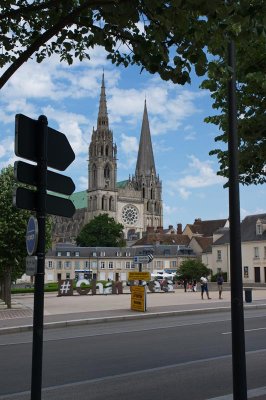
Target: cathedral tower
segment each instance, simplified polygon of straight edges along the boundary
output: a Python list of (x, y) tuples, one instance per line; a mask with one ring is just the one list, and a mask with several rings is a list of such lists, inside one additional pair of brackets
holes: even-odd
[(116, 160), (117, 148), (113, 141), (113, 133), (109, 128), (109, 123), (107, 109), (105, 89), (104, 75), (103, 73), (102, 80), (96, 131), (93, 127), (91, 142), (89, 148), (88, 181), (88, 202), (89, 220), (102, 213), (108, 213), (110, 217), (116, 218), (117, 202), (117, 190), (116, 186), (117, 174), (117, 162)]
[(144, 231), (149, 227), (153, 227), (155, 228), (163, 226), (162, 203), (162, 184), (156, 172), (151, 139), (151, 138), (146, 101), (145, 99), (144, 109), (141, 132), (135, 175), (136, 188), (141, 191), (141, 195), (144, 205)]

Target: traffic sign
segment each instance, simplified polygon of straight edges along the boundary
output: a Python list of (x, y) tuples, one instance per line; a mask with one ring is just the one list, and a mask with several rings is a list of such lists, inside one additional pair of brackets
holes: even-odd
[(29, 256), (32, 256), (36, 251), (38, 240), (38, 222), (36, 218), (32, 216), (31, 216), (28, 221), (26, 235), (26, 244), (27, 252)]
[(149, 261), (149, 259), (147, 255), (138, 255), (140, 256), (135, 256), (134, 258), (134, 262), (137, 263), (148, 263)]
[[(72, 217), (75, 212), (75, 207), (71, 200), (50, 195), (46, 195), (46, 210), (47, 214), (56, 215), (66, 217)], [(35, 191), (20, 187), (15, 190), (13, 197), (13, 205), (19, 208), (37, 211), (38, 203), (38, 193)]]
[(131, 308), (132, 310), (145, 312), (146, 310), (146, 293), (145, 286), (131, 286)]
[(37, 264), (38, 260), (37, 256), (27, 256), (26, 259), (26, 275), (31, 276), (36, 275), (37, 273)]
[[(72, 179), (69, 177), (47, 170), (47, 190), (48, 190), (67, 195), (71, 195), (75, 189), (75, 185)], [(38, 182), (38, 171), (37, 166), (26, 163), (22, 161), (16, 161), (14, 165), (14, 171), (15, 179), (20, 182), (33, 186), (37, 186)]]
[(140, 272), (130, 271), (128, 274), (128, 280), (142, 280), (149, 281), (150, 279), (150, 272)]
[[(22, 114), (17, 114), (15, 120), (15, 154), (19, 157), (38, 162), (39, 160), (39, 146), (40, 146), (38, 133), (40, 125), (39, 120), (34, 120)], [(74, 161), (75, 155), (67, 138), (64, 134), (52, 128), (47, 127), (47, 164), (48, 166), (58, 170), (63, 171)]]

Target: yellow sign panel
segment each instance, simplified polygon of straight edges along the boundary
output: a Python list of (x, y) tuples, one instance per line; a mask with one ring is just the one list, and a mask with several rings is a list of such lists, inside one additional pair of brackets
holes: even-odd
[(129, 272), (128, 276), (128, 280), (142, 280), (149, 281), (150, 279), (150, 272), (138, 272), (132, 271), (130, 272)]
[(131, 286), (131, 309), (137, 311), (142, 311), (142, 312), (146, 311), (146, 294), (145, 287), (143, 286)]

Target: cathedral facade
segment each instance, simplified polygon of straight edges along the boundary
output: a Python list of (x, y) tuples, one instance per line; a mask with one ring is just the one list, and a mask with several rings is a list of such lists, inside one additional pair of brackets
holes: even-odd
[(105, 88), (104, 76), (103, 74), (101, 89), (97, 122), (97, 128), (93, 130), (89, 147), (88, 162), (88, 189), (84, 191), (75, 193), (69, 197), (73, 202), (76, 208), (76, 212), (72, 218), (55, 217), (53, 227), (53, 242), (73, 242), (84, 225), (100, 214), (106, 213), (124, 226), (124, 236), (126, 240), (135, 240), (141, 237), (148, 227), (163, 227), (162, 184), (156, 172), (146, 102), (145, 100), (142, 124), (135, 173), (130, 176), (128, 180), (117, 182), (117, 147), (113, 140), (113, 133), (109, 126)]

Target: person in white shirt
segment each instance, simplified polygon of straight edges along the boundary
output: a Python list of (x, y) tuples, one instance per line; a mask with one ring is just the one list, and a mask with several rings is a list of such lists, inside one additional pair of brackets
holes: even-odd
[(208, 284), (208, 279), (204, 276), (203, 275), (200, 279), (201, 287), (201, 296), (202, 300), (204, 299), (203, 296), (204, 292), (206, 292), (207, 298), (210, 299), (212, 298), (209, 297)]

